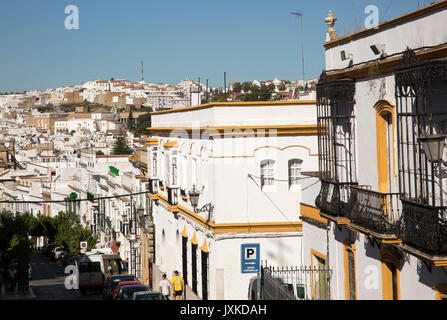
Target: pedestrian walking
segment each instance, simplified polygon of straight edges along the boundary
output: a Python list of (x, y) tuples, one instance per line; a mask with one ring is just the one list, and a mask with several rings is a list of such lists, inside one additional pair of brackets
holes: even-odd
[(9, 287), (9, 271), (7, 265), (8, 264), (5, 264), (2, 270), (2, 276), (4, 284), (4, 290), (5, 294), (7, 294)]
[(15, 269), (13, 265), (11, 263), (11, 265), (8, 272), (9, 272), (9, 281), (10, 285), (9, 290), (10, 292), (14, 292), (16, 288), (17, 280), (17, 274)]
[(171, 281), (173, 289), (173, 299), (176, 300), (181, 300), (182, 294), (183, 293), (184, 279), (180, 276), (178, 271), (175, 271), (175, 275), (172, 279)]
[(168, 299), (169, 301), (170, 293), (170, 283), (167, 279), (167, 275), (165, 274), (163, 274), (162, 278), (163, 278), (159, 283), (160, 290), (165, 297), (167, 301)]

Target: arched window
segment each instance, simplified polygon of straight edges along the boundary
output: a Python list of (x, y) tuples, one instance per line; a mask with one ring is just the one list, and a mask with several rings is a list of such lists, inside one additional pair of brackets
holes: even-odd
[(274, 169), (275, 161), (271, 160), (265, 160), (261, 162), (261, 186), (262, 188), (266, 187), (270, 187), (274, 186)]

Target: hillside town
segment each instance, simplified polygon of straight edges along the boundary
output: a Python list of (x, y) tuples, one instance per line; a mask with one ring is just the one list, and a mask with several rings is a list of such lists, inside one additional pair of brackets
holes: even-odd
[[(447, 88), (447, 31), (442, 27), (447, 19), (447, 0), (442, 0), (382, 23), (376, 29), (368, 29), (345, 36), (338, 36), (335, 12), (331, 11), (320, 21), (328, 27), (322, 49), (326, 57), (325, 69), (317, 80), (230, 81), (217, 89), (200, 80), (185, 80), (178, 84), (154, 84), (117, 79), (91, 81), (75, 86), (0, 95), (0, 208), (3, 220), (29, 215), (36, 221), (72, 219), (72, 224), (89, 233), (64, 242), (60, 232), (50, 237), (45, 228), (28, 236), (33, 248), (29, 262), (34, 274), (48, 267), (58, 271), (74, 263), (81, 273), (101, 273), (104, 278), (93, 283), (79, 283), (79, 290), (66, 291), (61, 280), (59, 291), (70, 299), (138, 299), (138, 292), (157, 294), (160, 299), (209, 300), (447, 300), (447, 231), (445, 167), (446, 114), (443, 101)], [(57, 299), (56, 293), (44, 293), (45, 279), (29, 277), (13, 293), (3, 292), (8, 298)], [(89, 270), (95, 254), (101, 256), (101, 270)], [(119, 266), (106, 265), (106, 255), (114, 256)], [(126, 281), (139, 289), (126, 293)], [(3, 248), (0, 238), (0, 258), (12, 249)], [(162, 283), (167, 274), (169, 293), (165, 293)], [(109, 288), (117, 276), (116, 292)], [(180, 291), (174, 280), (182, 278)], [(0, 233), (5, 231), (4, 222), (0, 221)]]

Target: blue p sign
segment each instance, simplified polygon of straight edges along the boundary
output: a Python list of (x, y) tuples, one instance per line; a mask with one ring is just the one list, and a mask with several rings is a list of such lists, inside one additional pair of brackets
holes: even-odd
[(241, 269), (242, 273), (256, 273), (260, 272), (260, 245), (258, 244), (242, 244), (241, 247)]

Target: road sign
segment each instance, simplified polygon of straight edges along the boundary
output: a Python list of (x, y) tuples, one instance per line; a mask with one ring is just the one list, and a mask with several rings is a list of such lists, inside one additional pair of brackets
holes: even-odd
[(74, 192), (70, 194), (70, 199), (72, 200), (76, 200), (77, 198), (77, 193)]
[(109, 165), (110, 173), (115, 175), (118, 176), (119, 176), (119, 169), (116, 168), (112, 166), (110, 166)]
[(260, 244), (242, 244), (241, 247), (241, 272), (244, 273), (259, 273), (260, 271)]
[(88, 245), (88, 243), (86, 242), (80, 242), (80, 248), (83, 249), (87, 249)]

